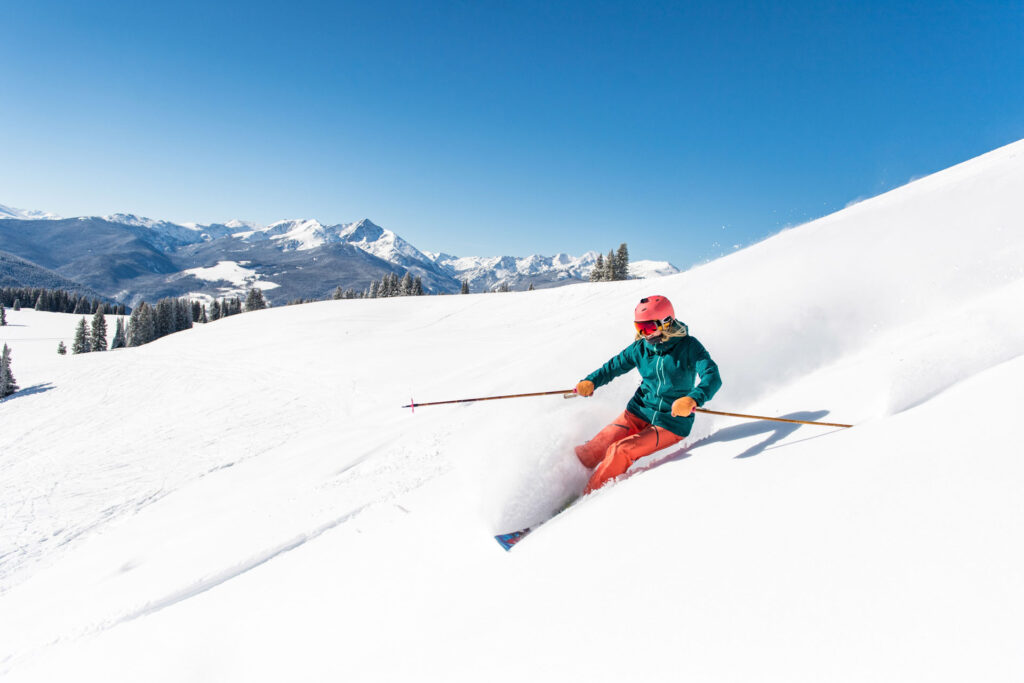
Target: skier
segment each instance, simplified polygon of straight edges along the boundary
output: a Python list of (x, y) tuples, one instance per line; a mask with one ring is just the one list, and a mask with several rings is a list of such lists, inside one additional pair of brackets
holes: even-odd
[(687, 326), (676, 319), (672, 303), (662, 295), (642, 298), (634, 311), (636, 341), (576, 385), (576, 392), (583, 397), (591, 396), (594, 390), (636, 367), (643, 380), (623, 413), (588, 442), (575, 448), (575, 453), (584, 466), (594, 470), (584, 493), (589, 493), (625, 472), (637, 459), (678, 443), (690, 433), (694, 421), (693, 410), (711, 399), (722, 385), (718, 367), (702, 344), (688, 334)]

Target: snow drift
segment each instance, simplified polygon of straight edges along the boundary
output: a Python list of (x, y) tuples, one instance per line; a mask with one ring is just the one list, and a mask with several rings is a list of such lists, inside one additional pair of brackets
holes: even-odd
[[(0, 671), (11, 680), (536, 680), (1018, 680), (1024, 673), (1024, 553), (1023, 468), (1013, 426), (1024, 395), (1024, 142), (1018, 142), (685, 273), (652, 281), (586, 284), (524, 293), (327, 302), (240, 315), (123, 352), (59, 358), (36, 331), (72, 318), (29, 311), (8, 312), (15, 373), (25, 391), (0, 403)], [(402, 403), (569, 387), (631, 341), (630, 313), (638, 297), (663, 293), (721, 366), (725, 386), (709, 407), (858, 424), (850, 431), (700, 417), (691, 440), (639, 463), (625, 479), (585, 500), (505, 554), (490, 535), (540, 520), (586, 479), (570, 450), (620, 411), (636, 382), (627, 375), (587, 399), (524, 399), (402, 412)]]

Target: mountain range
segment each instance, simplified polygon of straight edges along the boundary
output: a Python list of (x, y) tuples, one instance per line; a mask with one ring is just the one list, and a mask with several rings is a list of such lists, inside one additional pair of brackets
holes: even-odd
[[(330, 296), (336, 289), (362, 291), (388, 273), (420, 277), (427, 293), (456, 293), (465, 279), (473, 292), (492, 291), (506, 284), (511, 289), (544, 288), (588, 280), (599, 253), (590, 251), (581, 256), (465, 257), (421, 251), (395, 233), (365, 219), (353, 223), (325, 225), (314, 219), (283, 220), (264, 226), (237, 220), (205, 225), (190, 223), (183, 224), (120, 213), (102, 217), (63, 218), (43, 211), (26, 211), (0, 205), (0, 249), (19, 259), (21, 286), (48, 286), (35, 281), (25, 282), (27, 262), (38, 267), (49, 283), (54, 273), (82, 286), (131, 305), (170, 296), (187, 296), (204, 300), (244, 294), (247, 289), (259, 286), (270, 303), (281, 304), (298, 299), (321, 299)], [(637, 261), (630, 263), (631, 276), (642, 278), (674, 274), (680, 271), (669, 262)], [(0, 262), (0, 278), (4, 277), (4, 262)]]

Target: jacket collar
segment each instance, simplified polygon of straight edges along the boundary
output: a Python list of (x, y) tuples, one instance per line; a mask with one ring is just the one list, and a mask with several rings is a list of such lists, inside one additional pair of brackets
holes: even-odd
[(673, 322), (673, 331), (680, 331), (683, 333), (681, 336), (673, 337), (663, 342), (657, 343), (653, 343), (649, 342), (645, 339), (641, 339), (642, 343), (650, 350), (659, 355), (663, 355), (669, 352), (681, 343), (684, 338), (688, 335), (688, 329), (685, 324), (677, 320)]

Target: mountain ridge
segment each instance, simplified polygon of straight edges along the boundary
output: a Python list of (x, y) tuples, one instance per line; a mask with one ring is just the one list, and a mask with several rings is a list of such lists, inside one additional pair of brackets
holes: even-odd
[[(390, 273), (421, 278), (428, 293), (456, 293), (467, 280), (471, 292), (492, 291), (504, 285), (511, 289), (544, 288), (588, 280), (598, 252), (576, 257), (560, 254), (550, 257), (535, 254), (525, 257), (462, 257), (421, 251), (402, 237), (366, 218), (350, 223), (325, 225), (315, 219), (286, 219), (263, 226), (239, 220), (207, 224), (183, 224), (127, 213), (66, 218), (40, 211), (27, 211), (5, 207), (0, 219), (0, 239), (12, 254), (111, 296), (123, 297), (129, 305), (166, 296), (187, 296), (204, 300), (244, 294), (246, 288), (260, 281), (268, 290), (268, 301), (279, 304), (298, 299), (323, 299), (338, 289), (361, 291)], [(642, 278), (677, 273), (678, 269), (666, 262), (637, 262), (636, 275)], [(235, 279), (214, 278), (216, 273), (237, 275)], [(235, 265), (220, 268), (224, 261)]]

